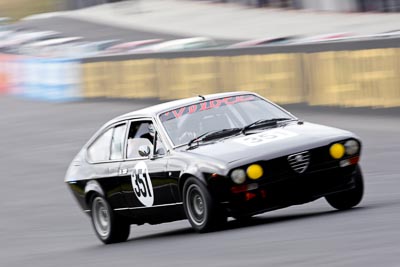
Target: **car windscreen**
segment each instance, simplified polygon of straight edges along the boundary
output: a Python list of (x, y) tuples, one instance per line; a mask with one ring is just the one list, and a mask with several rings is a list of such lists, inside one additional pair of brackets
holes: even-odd
[(279, 118), (294, 118), (292, 115), (263, 99), (255, 95), (247, 94), (209, 100), (204, 101), (165, 112), (159, 115), (160, 120), (166, 132), (175, 146), (184, 145), (195, 138), (208, 132), (234, 128), (242, 128), (254, 122), (261, 120)]

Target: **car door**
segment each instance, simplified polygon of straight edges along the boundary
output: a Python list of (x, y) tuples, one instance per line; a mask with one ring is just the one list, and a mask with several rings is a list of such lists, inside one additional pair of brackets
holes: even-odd
[[(164, 153), (155, 153), (154, 144), (156, 143), (160, 146), (161, 140), (155, 142), (155, 132), (153, 122), (149, 119), (142, 119), (140, 120), (134, 120), (130, 122), (129, 128), (125, 143), (125, 160), (121, 163), (120, 172), (120, 181), (122, 188), (122, 192), (125, 197), (129, 209), (134, 210), (146, 208), (161, 207), (176, 203), (171, 190), (171, 181), (167, 175), (167, 158)], [(139, 153), (139, 148), (144, 146), (150, 148), (150, 154), (147, 156), (141, 156)]]

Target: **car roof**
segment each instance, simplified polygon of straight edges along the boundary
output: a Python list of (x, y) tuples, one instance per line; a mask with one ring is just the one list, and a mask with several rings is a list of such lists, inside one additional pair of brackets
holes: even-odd
[[(173, 109), (192, 104), (198, 103), (204, 100), (199, 96), (194, 97), (171, 101), (159, 104), (135, 111), (127, 113), (123, 115), (117, 117), (109, 122), (110, 124), (126, 119), (145, 117), (154, 117), (158, 114), (164, 112), (169, 111)], [(204, 95), (205, 101), (209, 101), (209, 100), (232, 96), (247, 94), (251, 94), (255, 95), (254, 93), (246, 91), (240, 91), (238, 92), (231, 92), (214, 94)]]

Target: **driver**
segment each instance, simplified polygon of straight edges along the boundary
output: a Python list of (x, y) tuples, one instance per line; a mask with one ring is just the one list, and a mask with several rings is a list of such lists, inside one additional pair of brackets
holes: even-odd
[(148, 129), (147, 133), (146, 133), (142, 135), (141, 134), (141, 138), (145, 138), (149, 140), (151, 143), (152, 144), (154, 145), (154, 140), (155, 132), (154, 125), (151, 123), (148, 124)]

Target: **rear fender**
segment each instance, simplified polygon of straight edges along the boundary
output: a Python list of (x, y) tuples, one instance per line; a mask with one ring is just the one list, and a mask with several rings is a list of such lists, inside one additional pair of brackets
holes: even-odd
[(105, 195), (104, 191), (101, 186), (97, 181), (93, 180), (92, 180), (88, 182), (85, 187), (85, 196), (86, 202), (89, 208), (90, 203), (90, 199), (93, 194), (97, 194), (103, 197), (105, 197)]

